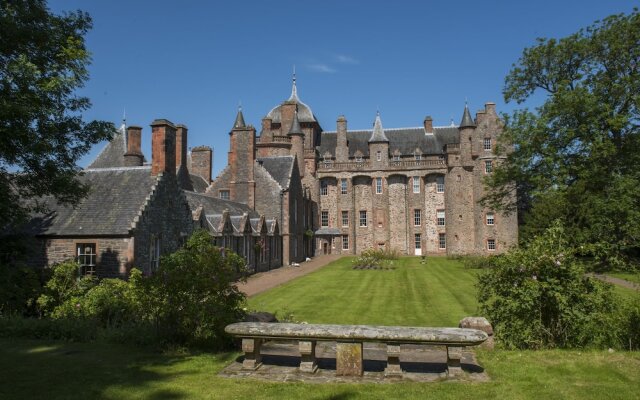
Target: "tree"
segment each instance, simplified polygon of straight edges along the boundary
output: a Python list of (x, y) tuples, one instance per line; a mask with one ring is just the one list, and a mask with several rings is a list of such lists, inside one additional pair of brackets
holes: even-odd
[[(536, 45), (525, 50), (506, 78), (504, 92), (505, 100), (520, 104), (543, 97), (543, 103), (532, 111), (526, 108), (505, 116), (506, 126), (502, 148), (506, 159), (487, 180), (488, 195), (481, 201), (486, 205), (509, 212), (518, 209), (525, 217), (521, 236), (526, 240), (548, 228), (553, 220), (560, 218), (568, 231), (573, 245), (585, 255), (595, 256), (603, 267), (618, 267), (628, 264), (630, 257), (638, 257), (640, 234), (640, 94), (640, 15), (636, 8), (631, 14), (612, 15), (563, 39), (538, 39)], [(507, 153), (505, 143), (513, 144), (514, 150)], [(517, 201), (513, 201), (513, 190), (517, 190)]]
[(96, 143), (111, 138), (115, 130), (113, 124), (99, 121), (83, 122), (81, 112), (91, 107), (90, 99), (75, 95), (75, 90), (82, 87), (88, 78), (89, 53), (85, 47), (84, 36), (92, 26), (90, 15), (80, 11), (57, 15), (50, 13), (44, 0), (1, 0), (0, 5), (0, 219), (2, 225), (16, 223), (33, 211), (44, 211), (44, 204), (41, 199), (48, 196), (66, 204), (75, 204), (89, 189), (78, 180), (79, 168), (75, 163)]

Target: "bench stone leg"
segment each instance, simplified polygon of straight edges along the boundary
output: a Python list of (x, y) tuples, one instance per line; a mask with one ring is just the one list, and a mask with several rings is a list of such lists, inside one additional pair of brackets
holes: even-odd
[(387, 366), (384, 372), (385, 376), (394, 377), (402, 377), (403, 373), (400, 364), (400, 345), (394, 344), (387, 344)]
[(452, 376), (456, 376), (462, 374), (461, 362), (463, 347), (457, 347), (447, 346), (447, 369), (448, 375)]
[(262, 365), (260, 352), (261, 348), (262, 340), (253, 338), (243, 338), (242, 341), (242, 349), (245, 354), (242, 369), (247, 370), (256, 370)]
[(311, 373), (315, 373), (318, 368), (316, 360), (315, 350), (316, 350), (316, 341), (299, 341), (299, 349), (301, 356), (300, 366), (299, 368), (301, 372)]
[(336, 348), (336, 376), (362, 376), (363, 372), (363, 347), (362, 343), (338, 342)]

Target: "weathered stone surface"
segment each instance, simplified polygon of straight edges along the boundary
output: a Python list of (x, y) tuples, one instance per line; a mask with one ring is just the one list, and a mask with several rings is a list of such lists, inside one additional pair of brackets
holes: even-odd
[(487, 319), (483, 317), (465, 317), (460, 321), (459, 326), (461, 328), (471, 329), (475, 329), (480, 330), (484, 332), (488, 335), (488, 339), (480, 345), (485, 348), (492, 349), (494, 348), (493, 328)]
[(246, 338), (242, 340), (242, 349), (245, 354), (243, 364), (243, 369), (251, 370), (255, 370), (259, 368), (262, 364), (261, 359), (261, 348), (262, 340), (260, 339)]
[(473, 329), (383, 326), (350, 325), (314, 324), (303, 324), (281, 323), (277, 324), (253, 322), (241, 322), (229, 325), (224, 329), (229, 334), (241, 337), (246, 337), (280, 339), (295, 339), (300, 338), (310, 340), (327, 340), (372, 341), (392, 343), (426, 343), (438, 345), (473, 346), (484, 342), (487, 338), (487, 334), (481, 331)]
[(400, 357), (401, 349), (399, 344), (388, 344), (387, 347), (387, 366), (384, 371), (385, 376), (396, 377), (402, 377), (403, 373), (400, 364)]
[(362, 343), (338, 342), (336, 346), (336, 376), (362, 376), (363, 372), (363, 348)]
[(271, 313), (258, 311), (260, 312), (255, 312), (247, 314), (244, 319), (244, 322), (256, 322), (273, 323), (277, 323), (278, 321), (275, 315)]
[(299, 368), (301, 372), (315, 373), (318, 367), (317, 364), (315, 351), (316, 347), (316, 341), (300, 341), (298, 346), (301, 357), (300, 366)]
[(456, 376), (462, 374), (461, 362), (463, 347), (447, 347), (447, 362), (448, 374), (451, 376)]

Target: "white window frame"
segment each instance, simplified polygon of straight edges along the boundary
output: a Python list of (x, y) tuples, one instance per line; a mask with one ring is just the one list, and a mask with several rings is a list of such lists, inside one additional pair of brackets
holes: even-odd
[(349, 235), (342, 235), (342, 250), (348, 250), (349, 248)]
[(152, 271), (158, 270), (160, 261), (161, 247), (161, 240), (160, 235), (150, 235), (150, 256), (149, 258)]
[(327, 196), (328, 194), (328, 183), (325, 181), (321, 181), (320, 184), (321, 185), (320, 192), (321, 196)]
[(380, 177), (376, 177), (375, 180), (376, 190), (375, 188), (376, 194), (382, 194), (383, 192), (383, 187), (382, 178)]
[(485, 174), (489, 174), (492, 173), (493, 168), (493, 164), (491, 160), (485, 160)]
[(348, 186), (347, 179), (345, 178), (341, 178), (341, 194), (343, 194), (343, 195), (348, 193)]
[(487, 212), (485, 218), (486, 225), (492, 226), (495, 225), (495, 214), (492, 212)]
[(440, 233), (438, 236), (438, 247), (441, 251), (442, 250), (446, 249), (446, 236), (444, 233)]
[(382, 157), (382, 153), (381, 151), (377, 151), (376, 155), (376, 159), (377, 161), (381, 161)]
[(359, 226), (362, 227), (366, 227), (368, 226), (367, 219), (367, 210), (360, 210), (359, 213)]
[(436, 177), (436, 192), (439, 193), (444, 193), (445, 189), (445, 180), (443, 176), (440, 176)]
[(492, 141), (490, 137), (488, 138), (484, 138), (483, 143), (483, 149), (486, 151), (491, 151), (492, 149)]
[(322, 210), (321, 213), (321, 226), (324, 227), (328, 227), (329, 225), (329, 214), (328, 210)]
[(414, 193), (420, 193), (420, 185), (421, 187), (420, 177), (418, 176), (413, 176), (412, 180), (413, 192)]
[(422, 238), (421, 233), (415, 233), (414, 236), (414, 248), (417, 249), (421, 249), (421, 240)]
[(414, 157), (415, 161), (421, 161), (422, 159), (422, 154), (418, 153), (414, 153)]
[(349, 211), (347, 211), (343, 210), (342, 212), (341, 210), (341, 219), (342, 227), (348, 227), (349, 225)]
[(496, 243), (495, 239), (487, 239), (487, 250), (490, 251), (495, 251), (497, 246), (496, 247)]
[[(97, 258), (97, 244), (94, 242), (85, 242), (83, 243), (76, 243), (76, 249), (77, 261), (80, 266), (80, 275), (95, 275), (97, 271), (96, 272)], [(89, 248), (89, 252), (85, 251)]]
[(400, 155), (393, 155), (393, 161), (400, 161)]
[(220, 190), (219, 191), (219, 198), (225, 200), (230, 200), (230, 190), (228, 189), (222, 189)]
[(445, 210), (437, 210), (436, 217), (437, 226), (446, 226), (446, 215)]
[(421, 209), (414, 209), (414, 226), (421, 226)]

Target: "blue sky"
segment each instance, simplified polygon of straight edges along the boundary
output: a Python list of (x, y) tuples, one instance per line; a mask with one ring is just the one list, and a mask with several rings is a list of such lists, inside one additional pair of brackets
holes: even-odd
[[(261, 118), (290, 95), (292, 66), (296, 65), (299, 97), (311, 107), (325, 130), (335, 130), (336, 117), (345, 114), (349, 129), (370, 128), (379, 108), (384, 127), (420, 126), (425, 115), (432, 115), (436, 126), (459, 122), (466, 98), (472, 111), (479, 110), (488, 101), (496, 102), (499, 111), (510, 112), (517, 105), (504, 103), (502, 92), (504, 78), (525, 47), (533, 45), (536, 37), (564, 37), (612, 13), (630, 12), (639, 3), (631, 1), (459, 1), (453, 2), (415, 1), (206, 1), (105, 1), (55, 0), (48, 3), (53, 12), (80, 9), (89, 12), (94, 21), (94, 28), (87, 36), (87, 45), (93, 56), (89, 80), (81, 92), (92, 100), (93, 105), (84, 118), (109, 120), (119, 125), (125, 107), (128, 124), (143, 125), (143, 150), (150, 159), (150, 122), (158, 117), (189, 126), (189, 146), (208, 145), (214, 148), (214, 177), (225, 166), (228, 148), (228, 134), (241, 101), (246, 122), (259, 127)], [(101, 144), (80, 162), (84, 167), (105, 144)]]

